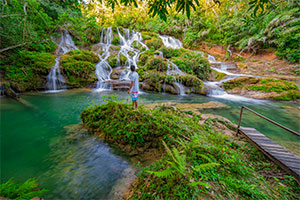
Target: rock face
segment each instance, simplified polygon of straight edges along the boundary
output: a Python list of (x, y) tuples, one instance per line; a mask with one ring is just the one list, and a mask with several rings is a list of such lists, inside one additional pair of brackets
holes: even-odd
[(266, 99), (289, 100), (296, 100), (300, 99), (300, 94), (298, 86), (294, 82), (268, 78), (241, 77), (229, 81), (223, 82), (222, 87), (229, 93), (242, 95), (253, 98)]

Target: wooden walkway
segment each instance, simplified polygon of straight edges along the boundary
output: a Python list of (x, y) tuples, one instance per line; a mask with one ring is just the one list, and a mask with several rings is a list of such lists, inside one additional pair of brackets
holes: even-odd
[(275, 143), (261, 133), (256, 130), (257, 129), (251, 128), (239, 127), (238, 130), (241, 133), (250, 140), (251, 144), (252, 143), (260, 150), (272, 160), (282, 168), (292, 175), (297, 179), (298, 183), (300, 183), (300, 158), (295, 156), (289, 152), (281, 146)]

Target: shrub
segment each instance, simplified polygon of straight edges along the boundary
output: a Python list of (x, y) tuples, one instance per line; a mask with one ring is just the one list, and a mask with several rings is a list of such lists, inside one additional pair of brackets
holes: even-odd
[(163, 45), (163, 43), (161, 39), (159, 38), (155, 38), (153, 37), (152, 39), (148, 40), (146, 40), (145, 44), (150, 48), (152, 47), (156, 50), (162, 47)]
[(153, 57), (152, 59), (147, 62), (146, 67), (147, 70), (155, 70), (163, 72), (166, 72), (168, 68), (168, 66), (166, 60), (162, 58), (158, 57)]
[[(100, 134), (106, 138), (120, 144), (130, 145), (132, 149), (142, 146), (147, 142), (151, 142), (156, 146), (159, 140), (163, 139), (168, 143), (172, 142), (170, 136), (174, 137), (181, 134), (188, 135), (195, 129), (191, 125), (191, 122), (186, 119), (182, 119), (183, 114), (182, 113), (171, 109), (161, 108), (150, 110), (143, 108), (143, 106), (139, 107), (139, 110), (133, 110), (130, 104), (128, 104), (116, 101), (115, 97), (106, 97), (106, 104), (91, 106), (83, 111), (80, 116), (82, 121), (89, 130), (96, 134)], [(175, 119), (187, 121), (187, 124), (178, 124)], [(191, 129), (187, 128), (191, 127)]]
[(183, 49), (173, 49), (164, 47), (160, 49), (162, 52), (164, 57), (167, 58), (177, 57), (183, 54), (184, 53), (186, 53), (190, 51), (182, 48)]
[(202, 54), (200, 53), (195, 52), (191, 51), (188, 51), (184, 53), (177, 57), (172, 57), (172, 61), (179, 67), (179, 69), (187, 73), (192, 75), (196, 75), (199, 79), (204, 80), (202, 79), (207, 79), (209, 74), (211, 71), (210, 65), (206, 58), (202, 57)]

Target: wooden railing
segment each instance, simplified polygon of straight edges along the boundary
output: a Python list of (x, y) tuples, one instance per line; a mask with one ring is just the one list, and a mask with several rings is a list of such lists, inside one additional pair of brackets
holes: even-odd
[(300, 137), (300, 133), (299, 133), (284, 126), (264, 116), (258, 113), (247, 107), (242, 105), (241, 107), (240, 116), (237, 129), (236, 135), (240, 134), (239, 133), (239, 130), (242, 118), (243, 110), (243, 109), (247, 109), (247, 110), (264, 119), (270, 122), (287, 131), (299, 137)]

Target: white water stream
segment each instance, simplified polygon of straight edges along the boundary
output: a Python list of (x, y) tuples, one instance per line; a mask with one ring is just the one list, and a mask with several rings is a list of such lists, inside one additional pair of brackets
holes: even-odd
[[(107, 28), (102, 30), (100, 37), (100, 41), (99, 43), (101, 47), (97, 50), (99, 59), (101, 60), (95, 65), (96, 71), (95, 69), (95, 73), (98, 79), (97, 84), (95, 91), (97, 92), (110, 89), (111, 89), (112, 85), (107, 81), (110, 80), (110, 75), (113, 71), (107, 60), (107, 59), (110, 55), (110, 54), (109, 50), (112, 43), (113, 35), (112, 29), (113, 28), (109, 27)], [(99, 52), (104, 52), (100, 54)]]
[(60, 66), (60, 55), (62, 55), (67, 53), (70, 51), (74, 50), (78, 50), (78, 49), (75, 45), (70, 35), (66, 29), (62, 34), (60, 43), (59, 43), (56, 51), (58, 55), (55, 61), (55, 63), (52, 67), (47, 79), (47, 85), (48, 91), (45, 92), (58, 92), (63, 89), (66, 89), (65, 80), (63, 76), (61, 74), (59, 66)]
[(254, 99), (245, 97), (239, 95), (235, 95), (229, 94), (222, 88), (220, 86), (223, 82), (231, 80), (240, 77), (256, 77), (258, 78), (262, 76), (257, 76), (245, 74), (237, 74), (227, 71), (228, 68), (230, 68), (230, 65), (222, 63), (221, 62), (216, 60), (214, 56), (208, 55), (208, 61), (212, 64), (219, 64), (220, 68), (214, 67), (210, 68), (218, 72), (226, 74), (227, 76), (226, 78), (219, 81), (210, 81), (204, 82), (208, 90), (208, 92), (207, 96), (209, 96), (217, 98), (221, 98), (236, 101), (251, 101), (260, 102), (261, 100)]

